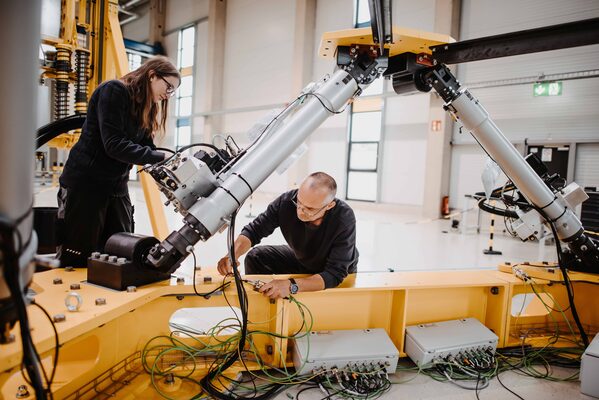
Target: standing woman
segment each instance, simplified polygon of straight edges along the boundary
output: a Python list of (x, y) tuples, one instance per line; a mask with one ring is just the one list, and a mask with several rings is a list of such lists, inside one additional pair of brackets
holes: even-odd
[(136, 70), (129, 73), (118, 80), (107, 81), (98, 86), (90, 98), (87, 115), (79, 141), (72, 147), (60, 179), (60, 188), (58, 194), (58, 238), (59, 244), (57, 256), (63, 266), (86, 267), (88, 258), (93, 251), (102, 251), (107, 240), (112, 234), (119, 232), (133, 232), (133, 209), (128, 192), (129, 172), (133, 165), (153, 164), (165, 160), (165, 153), (156, 150), (154, 140), (156, 136), (164, 136), (167, 115), (168, 101), (180, 83), (180, 73), (166, 57), (158, 56), (149, 60)]

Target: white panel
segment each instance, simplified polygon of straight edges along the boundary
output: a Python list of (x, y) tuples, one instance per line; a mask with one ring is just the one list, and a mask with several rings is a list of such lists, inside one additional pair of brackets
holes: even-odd
[(422, 206), (423, 200), (426, 162), (427, 140), (427, 124), (422, 125), (398, 125), (386, 127), (385, 140), (382, 146), (383, 163), (381, 181), (381, 202), (388, 203)]
[(347, 162), (347, 132), (345, 127), (339, 128), (327, 128), (321, 127), (313, 133), (308, 143), (309, 148), (304, 157), (307, 157), (307, 173), (319, 171), (325, 172), (334, 177), (338, 186), (337, 197), (343, 198), (345, 194), (345, 186)]
[(417, 1), (409, 0), (394, 0), (392, 3), (392, 21), (393, 25), (397, 26), (417, 29), (431, 32), (434, 31), (434, 26), (435, 6), (436, 0), (421, 0)]
[(172, 31), (170, 30), (181, 28), (201, 18), (208, 17), (209, 9), (209, 0), (168, 0), (166, 3), (165, 26), (165, 31)]
[[(174, 147), (175, 139), (175, 133), (176, 125), (175, 127), (176, 104), (176, 100), (174, 97), (169, 99), (168, 116), (165, 137), (160, 141), (160, 146), (165, 147)], [(178, 39), (178, 31), (163, 37), (162, 44), (165, 50), (167, 56), (176, 66)]]
[(40, 32), (43, 35), (49, 36), (57, 38), (60, 36), (61, 5), (61, 0), (43, 0), (41, 3), (41, 8), (42, 16)]
[(450, 192), (449, 196), (451, 208), (462, 208), (464, 204), (464, 195), (469, 194), (473, 194), (484, 190), (482, 184), (481, 175), (485, 166), (487, 156), (478, 145), (460, 145), (452, 147), (451, 171), (450, 176)]
[[(578, 144), (576, 150), (576, 158), (574, 180), (582, 187), (589, 186), (599, 188), (599, 143), (590, 143), (588, 144)], [(597, 135), (599, 137), (599, 130)]]
[(207, 75), (207, 55), (208, 47), (207, 43), (208, 31), (208, 22), (204, 22), (197, 25), (195, 56), (194, 81), (195, 86), (194, 89), (194, 112), (204, 111), (206, 99), (203, 94), (207, 79), (210, 79)]
[(288, 177), (288, 171), (286, 171), (281, 175), (276, 172), (274, 172), (265, 180), (263, 184), (259, 186), (257, 192), (275, 194), (277, 195), (291, 189), (287, 187)]
[(37, 101), (36, 126), (41, 127), (51, 122), (51, 90), (49, 86), (45, 85), (38, 85), (37, 90)]
[[(471, 92), (477, 97), (506, 136), (513, 142), (520, 142), (527, 138), (538, 141), (572, 141), (590, 139), (596, 136), (595, 128), (599, 123), (599, 114), (596, 110), (599, 102), (599, 78), (563, 81), (563, 96), (533, 98), (532, 93), (532, 84), (476, 89)], [(599, 2), (592, 0), (508, 0), (499, 2), (495, 0), (462, 0), (461, 40), (469, 39), (599, 17)], [(469, 83), (497, 81), (550, 74), (582, 71), (596, 68), (599, 57), (599, 45), (593, 45), (468, 63), (458, 65), (458, 77), (467, 87)], [(472, 137), (454, 133), (454, 143), (473, 143)]]
[[(504, 134), (513, 142), (521, 142), (525, 139), (541, 141), (573, 141), (597, 138), (597, 126), (599, 126), (599, 114), (596, 107), (599, 102), (599, 78), (563, 81), (563, 95), (550, 97), (534, 97), (532, 85), (523, 85), (504, 87), (472, 89), (472, 93), (481, 103)], [(463, 143), (474, 142), (467, 132), (458, 135), (458, 124), (456, 124), (453, 137), (455, 143)]]
[(239, 0), (227, 3), (227, 24), (226, 29), (224, 75), (224, 109), (285, 102), (292, 96), (291, 87), (294, 23), (294, 2), (279, 1)]
[(470, 39), (480, 37), (557, 24), (592, 18), (599, 16), (599, 2), (592, 0), (570, 0), (566, 1), (560, 0), (505, 0), (501, 1), (491, 0), (463, 0), (462, 7), (462, 17), (461, 40)]
[(270, 114), (270, 110), (262, 110), (258, 111), (252, 112), (235, 113), (225, 114), (223, 129), (228, 134), (242, 134), (246, 138), (246, 132), (256, 124)]
[(149, 29), (150, 21), (149, 4), (148, 4), (138, 7), (133, 10), (140, 17), (128, 23), (121, 27), (124, 38), (140, 42), (147, 42), (149, 39)]
[(458, 76), (465, 85), (474, 83), (526, 77), (537, 77), (541, 75), (564, 73), (596, 69), (599, 58), (599, 45), (587, 46), (514, 56), (496, 59), (477, 61), (458, 65)]
[[(317, 2), (315, 28), (315, 44), (314, 49), (319, 49), (322, 35), (326, 32), (353, 28), (354, 1), (350, 0), (321, 0)], [(332, 74), (335, 68), (335, 60), (318, 56), (314, 57), (313, 72), (313, 80), (320, 80), (326, 74)]]
[(406, 96), (392, 96), (387, 98), (385, 105), (386, 123), (387, 125), (410, 124), (428, 124), (429, 114), (430, 94), (426, 93), (418, 94)]

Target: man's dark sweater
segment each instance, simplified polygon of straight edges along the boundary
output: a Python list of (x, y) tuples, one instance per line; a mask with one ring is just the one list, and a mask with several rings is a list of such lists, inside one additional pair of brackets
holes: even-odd
[(95, 90), (89, 101), (87, 117), (79, 140), (70, 151), (69, 156), (60, 179), (61, 186), (71, 189), (81, 189), (92, 190), (115, 195), (123, 195), (127, 193), (128, 174), (132, 164), (142, 165), (155, 163), (164, 160), (163, 153), (156, 151), (152, 139), (144, 130), (139, 128), (139, 123), (132, 117), (131, 110), (132, 101), (124, 83), (118, 80), (112, 80), (103, 83)]
[(242, 230), (241, 234), (249, 238), (253, 246), (258, 244), (264, 238), (270, 235), (279, 226), (282, 234), (298, 260), (305, 268), (305, 273), (312, 274), (320, 274), (324, 281), (326, 288), (337, 287), (348, 274), (356, 272), (359, 253), (355, 245), (356, 234), (355, 217), (352, 209), (343, 201), (335, 199), (336, 205), (324, 215), (322, 223), (318, 226), (298, 220), (296, 207), (292, 200), (298, 194), (296, 189), (283, 194), (269, 204), (266, 211), (262, 213)]

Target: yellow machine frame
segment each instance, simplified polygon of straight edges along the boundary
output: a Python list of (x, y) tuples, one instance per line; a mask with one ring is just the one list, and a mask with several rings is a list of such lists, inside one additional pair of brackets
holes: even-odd
[[(571, 319), (570, 311), (559, 312), (559, 304), (565, 309), (568, 303), (564, 286), (541, 278), (536, 279), (536, 290), (555, 300), (552, 312), (537, 313), (526, 311), (512, 315), (513, 297), (519, 294), (534, 296), (531, 286), (509, 273), (489, 270), (463, 271), (363, 273), (351, 275), (337, 288), (319, 292), (299, 293), (296, 297), (309, 308), (314, 317), (314, 330), (384, 328), (403, 356), (406, 326), (416, 324), (471, 317), (478, 319), (499, 337), (498, 347), (519, 345), (525, 340), (527, 344), (548, 344), (558, 326), (563, 340), (550, 345), (571, 345), (572, 335), (567, 332), (565, 317)], [(169, 334), (169, 317), (179, 308), (227, 306), (224, 296), (216, 295), (206, 299), (195, 295), (191, 283), (177, 284), (175, 279), (140, 288), (135, 292), (117, 292), (85, 283), (86, 269), (77, 269), (73, 271), (57, 270), (36, 274), (32, 288), (37, 292), (36, 301), (52, 315), (65, 314), (67, 320), (56, 324), (61, 346), (55, 382), (52, 387), (55, 398), (93, 398), (98, 393), (118, 393), (118, 398), (160, 398), (140, 366), (139, 352), (153, 336)], [(301, 327), (300, 315), (290, 302), (282, 299), (272, 303), (264, 295), (248, 290), (250, 321), (267, 321), (257, 328), (284, 335), (290, 335)], [(572, 277), (580, 317), (589, 333), (595, 333), (599, 328), (599, 287), (586, 282), (598, 282), (597, 276), (579, 273)], [(14, 343), (2, 346), (0, 361), (0, 385), (2, 395), (9, 399), (24, 381), (20, 371), (21, 347), (18, 338)], [(51, 369), (54, 345), (54, 334), (47, 319), (37, 308), (29, 308), (33, 337), (46, 369)], [(289, 339), (264, 339), (257, 343), (262, 356), (273, 365), (292, 365)], [(67, 295), (71, 283), (81, 283), (82, 308), (76, 312), (68, 312), (61, 300)], [(198, 274), (198, 283), (209, 275), (217, 283), (198, 285), (198, 291), (209, 292), (222, 283), (214, 270)], [(178, 388), (177, 397), (198, 393), (197, 386)], [(238, 305), (235, 289), (225, 289), (226, 294), (232, 305)], [(198, 365), (196, 370), (199, 377), (206, 373), (208, 365)], [(106, 305), (95, 305), (98, 298), (106, 299)], [(277, 350), (268, 354), (267, 345)], [(56, 278), (61, 278), (62, 284), (53, 284)]]

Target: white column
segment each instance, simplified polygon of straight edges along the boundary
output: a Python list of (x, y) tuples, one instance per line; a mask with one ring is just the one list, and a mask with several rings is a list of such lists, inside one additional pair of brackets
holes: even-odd
[[(314, 47), (315, 39), (314, 35), (315, 29), (316, 7), (316, 0), (296, 0), (295, 23), (293, 63), (292, 80), (293, 84), (291, 89), (290, 98), (296, 97), (299, 93), (312, 78), (314, 54), (316, 50)], [(288, 170), (288, 189), (299, 185), (305, 176), (312, 172), (308, 170), (308, 158), (306, 154), (296, 161)], [(307, 139), (306, 144), (310, 147), (310, 139)]]
[[(442, 109), (443, 101), (433, 92), (430, 97), (430, 105), (427, 143), (426, 166), (423, 207), (423, 216), (435, 219), (441, 215), (442, 197), (449, 195), (451, 151), (450, 141), (453, 129), (453, 121), (447, 112)], [(435, 33), (448, 34), (458, 40), (461, 0), (437, 0), (435, 7)]]
[[(226, 23), (226, 0), (210, 0), (209, 6), (208, 27), (208, 36), (207, 40), (208, 46), (206, 64), (207, 72), (206, 76), (208, 77), (204, 91), (206, 111), (215, 111), (223, 109), (223, 93), (225, 41)], [(223, 118), (222, 115), (211, 115), (205, 117), (204, 128), (204, 136), (203, 141), (210, 143), (213, 135), (222, 131)]]

